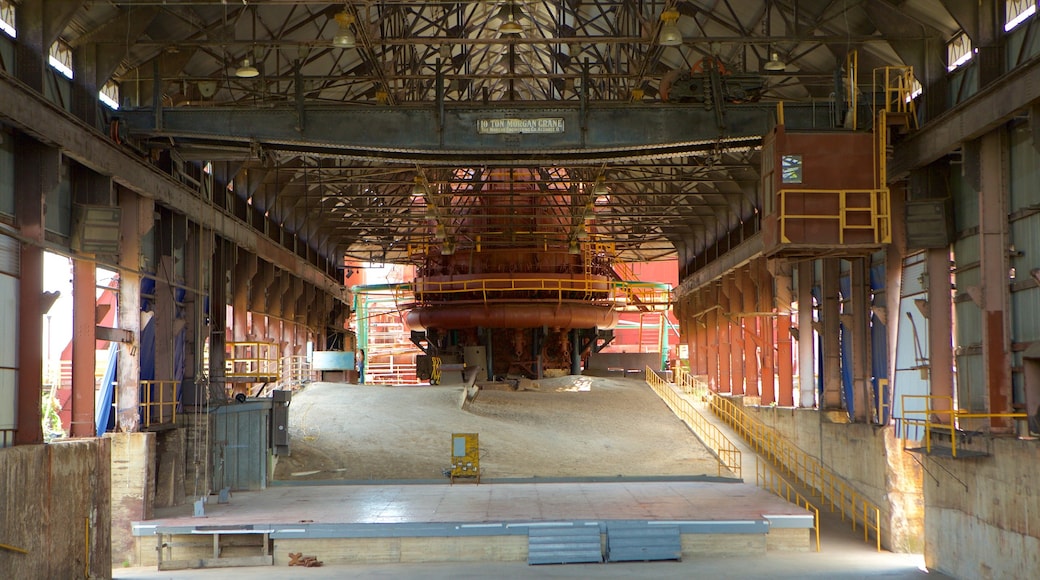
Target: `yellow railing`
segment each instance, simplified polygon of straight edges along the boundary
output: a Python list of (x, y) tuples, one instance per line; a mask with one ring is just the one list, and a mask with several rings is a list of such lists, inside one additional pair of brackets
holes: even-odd
[(709, 394), (709, 390), (707, 384), (702, 381), (697, 379), (684, 369), (677, 367), (674, 371), (673, 377), (675, 385), (681, 389), (684, 394), (693, 395), (695, 400), (707, 401)]
[[(951, 448), (951, 456), (956, 459), (958, 450), (958, 440), (957, 433), (961, 420), (983, 420), (1004, 419), (1021, 421), (1028, 419), (1028, 413), (976, 413), (955, 409), (953, 396), (929, 395), (902, 395), (900, 401), (903, 415), (900, 419), (902, 426), (901, 441), (906, 450), (910, 427), (918, 427), (923, 429), (923, 441), (926, 454), (932, 454), (932, 431), (941, 432), (949, 435)], [(924, 409), (907, 410), (908, 402), (923, 400)], [(932, 402), (942, 402), (937, 406)]]
[(225, 359), (226, 378), (231, 379), (238, 379), (241, 383), (246, 379), (256, 379), (255, 382), (273, 382), (272, 379), (276, 380), (280, 373), (279, 346), (270, 342), (226, 342)]
[(729, 399), (713, 395), (709, 401), (713, 412), (740, 434), (759, 455), (771, 461), (776, 468), (799, 481), (810, 489), (811, 495), (820, 497), (824, 505), (829, 504), (831, 512), (840, 511), (842, 519), (850, 518), (854, 531), (862, 524), (865, 541), (869, 542), (869, 533), (873, 530), (878, 552), (881, 548), (880, 525), (880, 508), (842, 479), (824, 466), (817, 458), (806, 453), (787, 441), (775, 431), (749, 415)]
[(163, 425), (171, 425), (176, 423), (177, 395), (178, 380), (146, 380), (140, 382), (140, 400), (139, 405), (141, 412), (142, 427), (146, 429), (151, 427)]
[(316, 373), (311, 369), (311, 365), (308, 361), (306, 355), (292, 355), (283, 357), (282, 358), (281, 364), (280, 387), (284, 389), (292, 389), (303, 385), (316, 379)]
[(581, 293), (585, 295), (599, 297), (604, 300), (614, 301), (618, 299), (617, 285), (605, 279), (596, 280), (564, 277), (554, 278), (502, 278), (496, 277), (455, 280), (439, 280), (417, 279), (412, 286), (415, 295), (426, 297), (434, 295), (448, 295), (464, 293), (479, 294), (484, 302), (496, 294), (515, 292), (553, 292), (561, 302), (566, 294)]
[(673, 389), (671, 384), (667, 382), (649, 367), (646, 367), (646, 382), (670, 408), (674, 414), (686, 423), (702, 442), (714, 452), (718, 461), (718, 475), (722, 475), (723, 466), (738, 477), (742, 479), (742, 459), (740, 450), (726, 438), (722, 432), (697, 412), (692, 403), (685, 397)]
[(820, 541), (819, 510), (807, 499), (803, 496), (786, 480), (759, 458), (756, 458), (756, 485), (768, 490), (792, 503), (800, 506), (813, 514), (814, 518), (813, 532), (814, 530), (816, 551), (820, 552)]
[(660, 283), (629, 280), (630, 281), (615, 282), (614, 285), (621, 290), (621, 294), (624, 298), (623, 306), (627, 309), (634, 309), (641, 306), (650, 311), (667, 310), (671, 304), (671, 291), (669, 287)]
[[(793, 243), (787, 234), (788, 222), (796, 220), (829, 220), (838, 222), (838, 243), (844, 244), (847, 230), (864, 230), (872, 232), (872, 244), (891, 243), (890, 211), (889, 194), (888, 189), (881, 189), (827, 190), (803, 189), (783, 189), (778, 192), (779, 204), (780, 239), (782, 243)], [(805, 214), (788, 212), (788, 199), (796, 195), (800, 196), (805, 195), (838, 197), (836, 210), (828, 213)], [(849, 205), (852, 200), (859, 197), (866, 197), (868, 202), (864, 204)], [(825, 243), (829, 240), (802, 240), (801, 243)], [(860, 219), (849, 219), (858, 215)]]

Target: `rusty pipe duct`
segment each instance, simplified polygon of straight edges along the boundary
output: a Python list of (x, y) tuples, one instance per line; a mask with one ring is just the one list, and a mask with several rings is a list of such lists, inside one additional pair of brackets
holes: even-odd
[(579, 328), (613, 328), (617, 323), (619, 315), (610, 307), (571, 303), (529, 303), (500, 303), (486, 306), (477, 304), (415, 308), (406, 314), (405, 321), (410, 330), (477, 328), (533, 328), (545, 326), (564, 329)]

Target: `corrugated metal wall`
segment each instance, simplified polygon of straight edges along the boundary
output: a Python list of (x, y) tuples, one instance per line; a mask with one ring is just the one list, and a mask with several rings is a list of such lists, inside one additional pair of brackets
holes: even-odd
[[(0, 337), (17, 337), (18, 296), (20, 243), (13, 238), (0, 233)], [(0, 430), (14, 429), (16, 416), (17, 362), (17, 340), (1, 340), (0, 345)], [(0, 436), (0, 446), (4, 446), (4, 437)]]
[(954, 337), (958, 407), (967, 410), (984, 411), (987, 407), (988, 396), (983, 373), (982, 340), (982, 323), (980, 306), (972, 299), (972, 294), (981, 297), (980, 246), (978, 232), (978, 193), (967, 184), (959, 173), (954, 171), (951, 176), (951, 188), (954, 198), (956, 239), (953, 249), (956, 266), (955, 276), (956, 294), (954, 299), (955, 333)]
[(1009, 175), (1009, 209), (1010, 221), (1009, 244), (1014, 246), (1015, 251), (1009, 253), (1010, 266), (1014, 273), (1011, 288), (1010, 304), (1011, 314), (1009, 318), (1012, 343), (1021, 347), (1012, 349), (1014, 402), (1025, 402), (1023, 364), (1022, 354), (1028, 343), (1040, 341), (1040, 288), (1031, 272), (1040, 266), (1037, 258), (1040, 254), (1040, 155), (1033, 141), (1031, 130), (1027, 123), (1022, 123), (1010, 130)]

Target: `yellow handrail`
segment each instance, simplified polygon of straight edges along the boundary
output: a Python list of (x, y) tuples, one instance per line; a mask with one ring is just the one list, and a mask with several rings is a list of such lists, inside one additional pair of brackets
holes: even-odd
[(734, 403), (725, 397), (713, 396), (709, 399), (712, 411), (741, 435), (758, 454), (770, 460), (777, 468), (804, 484), (814, 497), (818, 495), (825, 504), (829, 503), (831, 511), (840, 511), (842, 520), (849, 518), (854, 530), (861, 524), (864, 530), (864, 541), (869, 541), (869, 532), (873, 530), (878, 551), (881, 551), (880, 520), (880, 508), (831, 471), (825, 468), (819, 460), (794, 446), (772, 429), (748, 415)]
[(816, 551), (820, 552), (820, 539), (819, 510), (807, 499), (803, 496), (786, 480), (766, 464), (756, 458), (756, 484), (793, 503), (813, 513), (814, 519), (814, 528)]
[(168, 425), (176, 423), (176, 412), (178, 403), (176, 391), (180, 381), (174, 380), (145, 380), (140, 382), (140, 393), (139, 406), (141, 410), (142, 422), (142, 427), (147, 428), (159, 425)]
[[(957, 458), (958, 438), (955, 434), (960, 427), (960, 420), (986, 420), (999, 419), (1022, 420), (1028, 419), (1028, 413), (976, 413), (956, 409), (953, 397), (946, 395), (917, 395), (903, 394), (900, 400), (903, 415), (900, 419), (902, 426), (901, 440), (903, 448), (906, 449), (910, 426), (924, 427), (923, 440), (926, 454), (932, 454), (932, 431), (948, 432), (951, 444), (951, 457)], [(907, 403), (916, 400), (924, 401), (924, 409), (907, 410)], [(938, 401), (943, 403), (936, 408), (932, 403)], [(944, 416), (947, 420), (943, 421)]]
[(702, 442), (712, 450), (718, 460), (718, 475), (722, 475), (723, 466), (738, 477), (742, 479), (742, 462), (741, 451), (716, 427), (710, 423), (696, 411), (692, 403), (685, 397), (675, 391), (672, 386), (649, 367), (645, 367), (646, 383), (651, 387), (673, 412), (678, 417), (686, 423)]
[[(891, 243), (889, 191), (887, 188), (874, 189), (825, 190), (819, 189), (783, 189), (778, 191), (779, 211), (780, 239), (782, 243), (793, 243), (787, 234), (788, 222), (794, 220), (830, 220), (838, 222), (838, 243), (845, 243), (846, 230), (872, 230), (874, 244)], [(837, 207), (835, 211), (828, 213), (811, 214), (807, 213), (794, 213), (787, 210), (789, 196), (804, 194), (827, 196), (837, 196)], [(849, 217), (854, 214), (867, 214), (868, 225), (850, 225)], [(849, 206), (850, 197), (868, 195), (869, 204)]]
[(280, 375), (280, 367), (279, 346), (273, 343), (249, 341), (226, 342), (225, 359), (226, 377), (230, 379), (258, 379), (254, 382), (269, 382), (271, 378), (277, 379)]

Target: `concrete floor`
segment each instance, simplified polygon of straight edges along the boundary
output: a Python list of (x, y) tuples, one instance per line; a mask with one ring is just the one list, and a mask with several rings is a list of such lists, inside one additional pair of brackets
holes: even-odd
[[(530, 566), (524, 563), (385, 564), (365, 565), (332, 565), (315, 568), (260, 567), (160, 572), (151, 568), (114, 568), (114, 579), (242, 579), (255, 580), (297, 578), (333, 579), (350, 578), (454, 580), (484, 578), (776, 578), (787, 579), (816, 578), (894, 578), (899, 579), (948, 578), (940, 573), (924, 571), (923, 556), (879, 552), (833, 513), (821, 512), (821, 551), (804, 553), (770, 553), (752, 556), (688, 558), (681, 562), (624, 563)], [(325, 487), (295, 486), (275, 487), (262, 493), (281, 498), (273, 502), (262, 501), (262, 495), (236, 494), (229, 506), (207, 506), (207, 525), (218, 523), (224, 510), (242, 515), (254, 511), (255, 523), (276, 521), (269, 512), (262, 516), (263, 507), (298, 514), (292, 506), (274, 507), (284, 502), (299, 501), (297, 509), (326, 494), (365, 494), (368, 487), (384, 502), (386, 494), (393, 494), (397, 500), (413, 501), (414, 514), (437, 521), (437, 506), (446, 499), (458, 508), (461, 497), (483, 507), (472, 514), (473, 518), (503, 517), (516, 506), (490, 507), (495, 497), (532, 503), (522, 512), (528, 515), (541, 498), (556, 506), (573, 503), (581, 509), (593, 509), (587, 495), (589, 485), (615, 499), (608, 510), (574, 516), (607, 519), (616, 514), (644, 519), (673, 517), (678, 513), (699, 513), (697, 520), (739, 513), (804, 513), (795, 506), (777, 500), (751, 485), (729, 483), (623, 482), (601, 487), (601, 483), (541, 484), (546, 494), (522, 487), (530, 484), (491, 483), (479, 485), (433, 486), (440, 489), (406, 489), (401, 496), (393, 487), (334, 485), (331, 491)], [(379, 522), (389, 515), (370, 502), (367, 510), (346, 505), (351, 501), (333, 502), (330, 513), (321, 512), (315, 517), (342, 520), (352, 514), (355, 522)], [(756, 457), (725, 424), (716, 423), (742, 451), (744, 477), (754, 479)], [(167, 525), (202, 525), (199, 521), (164, 513)], [(655, 491), (668, 499), (645, 506), (639, 505)], [(703, 486), (704, 495), (685, 493), (682, 489), (686, 486)], [(733, 492), (747, 497), (750, 508), (732, 500)], [(716, 493), (724, 493), (731, 501), (722, 502)], [(459, 514), (453, 512), (442, 517), (458, 520)], [(710, 422), (717, 422), (710, 413), (703, 413)]]

